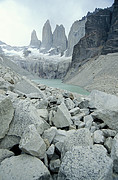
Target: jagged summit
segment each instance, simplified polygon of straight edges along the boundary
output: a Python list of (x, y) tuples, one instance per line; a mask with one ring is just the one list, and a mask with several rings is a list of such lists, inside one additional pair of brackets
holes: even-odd
[(42, 41), (38, 40), (37, 35), (35, 30), (33, 30), (31, 34), (31, 37), (30, 46), (38, 48), (40, 48), (41, 42)]
[(47, 20), (43, 27), (42, 34), (42, 42), (41, 47), (45, 49), (45, 50), (49, 50), (52, 46), (52, 38), (53, 40), (52, 32), (50, 24), (50, 22), (51, 21)]
[(52, 47), (57, 48), (61, 49), (59, 50), (61, 51), (65, 51), (67, 47), (67, 38), (65, 33), (65, 29), (63, 25), (58, 26), (60, 25), (56, 25), (56, 27), (53, 33), (53, 43)]

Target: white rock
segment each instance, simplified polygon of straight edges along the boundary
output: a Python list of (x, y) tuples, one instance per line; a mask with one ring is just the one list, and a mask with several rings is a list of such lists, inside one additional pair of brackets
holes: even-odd
[(13, 152), (6, 149), (0, 149), (0, 163), (5, 159), (10, 157), (15, 155), (14, 154)]
[(86, 146), (82, 147), (83, 146), (77, 146), (72, 149), (72, 150), (67, 152), (64, 157), (62, 161), (61, 166), (59, 170), (58, 176), (58, 180), (66, 180), (64, 179), (73, 180), (101, 180), (112, 180), (112, 174), (113, 162), (111, 158), (107, 156), (106, 149), (101, 145), (95, 145), (91, 147), (90, 146)]
[(63, 157), (68, 150), (69, 152), (69, 150), (73, 148), (71, 147), (78, 146), (89, 146), (93, 145), (93, 142), (90, 131), (86, 128), (81, 128), (83, 129), (79, 129), (75, 131), (70, 131), (70, 132), (66, 137), (63, 144), (62, 152), (61, 156)]
[(48, 139), (49, 143), (51, 144), (57, 132), (57, 128), (56, 127), (52, 127), (44, 131), (43, 136), (42, 134), (43, 139)]
[(66, 98), (64, 102), (66, 105), (66, 106), (68, 109), (69, 110), (73, 109), (75, 106), (74, 102), (69, 98)]
[(74, 108), (69, 111), (72, 116), (76, 116), (75, 115), (80, 113), (81, 112), (79, 107), (75, 107), (77, 108)]
[(0, 95), (0, 139), (2, 139), (7, 133), (9, 129), (10, 124), (13, 118), (14, 113), (14, 109), (12, 103), (10, 99), (3, 95)]
[(72, 123), (70, 114), (67, 108), (64, 103), (60, 103), (62, 104), (58, 106), (57, 112), (56, 112), (54, 117), (52, 119), (53, 124), (58, 128), (61, 128), (70, 126)]
[(41, 119), (40, 115), (35, 107), (26, 100), (22, 100), (18, 101), (14, 106), (16, 107), (14, 116), (14, 120), (13, 118), (11, 125), (10, 123), (10, 128), (8, 134), (9, 135), (13, 135), (21, 137), (23, 133), (28, 126), (32, 124), (34, 124), (39, 134), (42, 134), (44, 131), (45, 130), (49, 128), (50, 127), (47, 123), (47, 122), (42, 119)]
[(84, 117), (85, 127), (86, 128), (90, 129), (92, 125), (93, 119), (91, 115), (88, 115)]
[(41, 160), (35, 157), (30, 156), (30, 155), (23, 154), (21, 155), (8, 158), (3, 161), (2, 162), (0, 166), (0, 176), (2, 180), (35, 180), (39, 179), (46, 180), (51, 180), (50, 178), (50, 174), (48, 170)]
[(109, 128), (110, 126), (110, 129), (116, 130), (118, 133), (118, 119), (117, 121), (118, 117), (118, 97), (114, 96), (115, 95), (106, 94), (106, 93), (95, 90), (93, 90), (90, 95), (90, 99), (91, 99), (89, 104), (91, 105), (88, 105), (92, 108), (96, 108), (97, 110), (96, 112), (95, 110), (96, 116), (97, 118), (102, 120), (106, 123)]
[(41, 158), (39, 159), (43, 159), (45, 155), (46, 151), (46, 145), (42, 138), (41, 137), (38, 133), (34, 125), (32, 124), (33, 125), (29, 125), (23, 134), (21, 138), (19, 147), (25, 152), (26, 152), (32, 155)]
[(94, 143), (100, 144), (104, 143), (105, 139), (104, 135), (103, 137), (103, 132), (100, 130), (96, 130), (94, 133)]
[(50, 160), (54, 154), (55, 148), (54, 144), (52, 144), (48, 149), (46, 152), (46, 153), (48, 156)]

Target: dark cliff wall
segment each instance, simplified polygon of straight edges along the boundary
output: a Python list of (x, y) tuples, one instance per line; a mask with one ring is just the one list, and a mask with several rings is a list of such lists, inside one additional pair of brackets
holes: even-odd
[(111, 20), (111, 11), (108, 9), (103, 10), (101, 9), (100, 11), (95, 14), (88, 16), (87, 21), (85, 27), (85, 36), (79, 41), (77, 45), (76, 44), (73, 51), (72, 62), (72, 67), (79, 67), (77, 66), (84, 64), (87, 59), (95, 56), (101, 53), (101, 51), (107, 39), (108, 33), (110, 28)]
[(71, 67), (69, 68), (75, 68), (75, 72), (77, 68), (78, 69), (79, 66), (83, 64), (91, 58), (97, 56), (101, 54), (106, 54), (116, 52), (118, 52), (118, 0), (116, 0), (111, 8), (103, 9), (101, 9), (95, 13), (94, 13), (89, 16), (88, 15), (87, 21), (85, 27), (85, 36), (79, 41), (77, 45), (74, 46), (73, 54), (72, 59)]

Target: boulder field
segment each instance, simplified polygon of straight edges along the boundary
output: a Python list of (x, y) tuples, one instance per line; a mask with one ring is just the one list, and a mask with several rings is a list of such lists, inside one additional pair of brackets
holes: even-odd
[(40, 179), (45, 180), (117, 180), (118, 178), (118, 101), (118, 97), (96, 90), (92, 91), (89, 96), (85, 96), (58, 89), (53, 88), (38, 84), (37, 85), (25, 77), (20, 75), (8, 68), (0, 64), (0, 180), (36, 180)]

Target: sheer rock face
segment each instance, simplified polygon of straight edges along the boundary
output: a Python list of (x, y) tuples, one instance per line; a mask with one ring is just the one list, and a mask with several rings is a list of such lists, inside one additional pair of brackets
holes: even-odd
[(118, 0), (115, 0), (115, 1), (113, 5), (113, 10), (111, 22), (110, 32), (109, 30), (107, 41), (105, 47), (104, 46), (102, 54), (106, 54), (111, 53), (118, 52)]
[(85, 19), (80, 21), (76, 21), (73, 23), (68, 36), (68, 46), (66, 54), (66, 56), (71, 56), (72, 54), (74, 45), (76, 45), (83, 36), (84, 38), (85, 32), (85, 24), (87, 20), (87, 18), (85, 18)]
[(85, 36), (79, 41), (77, 45), (75, 45), (73, 52), (72, 63), (71, 67), (76, 68), (79, 66), (84, 64), (90, 58), (97, 56), (101, 54), (106, 54), (111, 53), (118, 52), (118, 1), (116, 0), (115, 0), (113, 6), (110, 8), (104, 9), (100, 9), (87, 17), (87, 21), (85, 25)]
[(65, 33), (65, 27), (64, 29), (63, 25), (58, 26), (60, 25), (56, 25), (56, 27), (53, 33), (53, 43), (52, 47), (57, 48), (62, 52), (66, 50), (67, 46), (67, 39)]
[(87, 21), (85, 27), (85, 36), (79, 41), (77, 45), (74, 46), (73, 54), (72, 59), (72, 63), (71, 67), (76, 68), (80, 65), (81, 65), (87, 61), (87, 59), (95, 56), (101, 54), (102, 49), (107, 39), (108, 34), (110, 27), (111, 16), (111, 12), (110, 9), (103, 9), (105, 10), (100, 9), (98, 12), (94, 13), (91, 15), (87, 17)]
[(52, 32), (49, 20), (48, 19), (44, 25), (42, 33), (42, 43), (41, 47), (47, 50), (49, 50), (52, 46), (52, 38), (53, 40)]
[(38, 40), (37, 35), (35, 30), (33, 30), (31, 34), (31, 37), (30, 46), (37, 48), (40, 48), (41, 42), (42, 41)]

